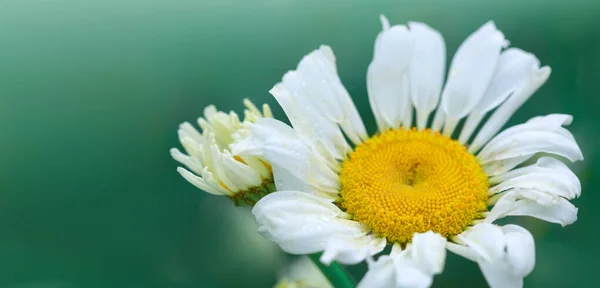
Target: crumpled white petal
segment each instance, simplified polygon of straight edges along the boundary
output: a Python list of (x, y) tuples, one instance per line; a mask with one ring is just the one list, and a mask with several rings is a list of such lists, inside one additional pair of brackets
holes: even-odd
[[(319, 191), (336, 196), (339, 190), (339, 177), (327, 164), (326, 160), (312, 149), (312, 146), (303, 139), (299, 137), (295, 130), (277, 119), (259, 119), (254, 123), (248, 123), (249, 135), (239, 142), (231, 145), (233, 155), (260, 156), (273, 166), (287, 170), (288, 174), (299, 180), (303, 181)], [(281, 181), (275, 178), (276, 184)]]
[(583, 160), (583, 156), (581, 151), (571, 133), (566, 129), (562, 127), (570, 124), (573, 116), (561, 114), (549, 114), (551, 115), (535, 117), (523, 124), (514, 126), (505, 130), (492, 139), (481, 151), (477, 156), (481, 163), (486, 174), (491, 176), (498, 175), (510, 170), (537, 153), (542, 152), (562, 156), (572, 161)]
[(444, 130), (444, 135), (452, 135), (453, 132), (460, 119), (468, 115), (471, 111), (478, 103), (489, 85), (491, 79), (502, 48), (508, 45), (502, 32), (496, 29), (495, 24), (491, 21), (485, 24), (469, 36), (459, 47), (452, 61), (448, 75), (446, 85), (442, 93), (441, 106), (446, 116), (446, 120)]
[[(503, 194), (486, 217), (485, 222), (490, 223), (498, 219), (508, 216), (530, 216), (552, 223), (556, 223), (565, 226), (574, 223), (577, 219), (577, 215), (578, 209), (566, 199), (559, 197), (550, 197), (546, 194), (532, 189), (523, 189), (517, 188)], [(549, 200), (544, 198), (551, 198), (552, 204), (540, 204), (540, 199), (547, 201)]]
[(494, 112), (480, 130), (467, 150), (471, 153), (475, 153), (489, 141), (503, 126), (520, 106), (530, 98), (546, 81), (550, 75), (551, 71), (550, 67), (545, 66), (540, 68), (535, 67), (531, 69), (530, 73), (527, 77), (510, 97), (499, 107)]
[(303, 192), (295, 191), (277, 191), (262, 198), (254, 207), (252, 211), (259, 225), (259, 232), (268, 239), (280, 245), (283, 250), (292, 254), (309, 254), (323, 251), (321, 261), (326, 264), (336, 261), (343, 264), (356, 264), (368, 257), (380, 252), (385, 246), (386, 242), (385, 238), (378, 238), (368, 233), (369, 229), (357, 222), (348, 220), (349, 216), (343, 212), (329, 200)]
[(484, 220), (489, 223), (506, 216), (529, 216), (565, 226), (571, 224), (577, 220), (578, 209), (566, 199), (573, 199), (580, 196), (581, 191), (581, 183), (575, 174), (563, 163), (555, 158), (547, 157), (541, 157), (536, 164), (516, 169), (500, 175), (490, 178), (490, 184), (498, 184), (489, 189), (490, 195), (495, 195), (490, 198), (490, 203), (495, 205)]
[(509, 48), (501, 53), (490, 84), (477, 105), (470, 113), (460, 134), (459, 141), (462, 145), (466, 143), (480, 122), (487, 113), (501, 104), (525, 82), (533, 69), (539, 69), (539, 60), (532, 54), (517, 48)]
[(533, 269), (535, 265), (535, 247), (532, 235), (525, 229), (516, 225), (507, 225), (502, 227), (487, 223), (480, 223), (460, 234), (456, 238), (458, 243), (447, 243), (448, 250), (478, 263), (482, 272), (490, 287), (495, 288), (523, 287), (523, 278), (529, 274)]
[(410, 127), (412, 119), (412, 108), (409, 93), (409, 82), (408, 73), (414, 49), (414, 42), (413, 37), (405, 25), (395, 25), (389, 28), (389, 21), (383, 16), (381, 16), (383, 31), (379, 33), (375, 42), (374, 53), (373, 59), (368, 68), (367, 75), (367, 86), (369, 97), (370, 106), (375, 116), (378, 127), (381, 132), (391, 128), (399, 128), (402, 124)]
[(446, 253), (446, 239), (440, 235), (431, 231), (423, 233), (415, 233), (410, 244), (409, 243), (403, 252), (399, 244), (394, 244), (392, 251), (389, 256), (385, 255), (380, 257), (375, 261), (368, 259), (369, 269), (357, 287), (365, 288), (374, 287), (427, 287), (431, 286), (433, 280), (433, 276), (443, 271)]
[[(319, 49), (312, 52), (302, 58), (295, 72), (298, 82), (293, 84), (284, 79), (283, 85), (298, 97), (304, 97), (318, 109), (328, 120), (338, 124), (351, 141), (357, 145), (367, 138), (366, 130), (358, 112), (350, 96), (338, 77), (334, 53), (329, 46), (322, 45)], [(333, 142), (331, 144), (340, 146), (339, 139), (337, 135), (330, 134), (323, 138)], [(305, 116), (311, 116), (306, 114), (311, 107), (298, 107)], [(291, 110), (287, 108), (286, 113)]]
[[(414, 22), (409, 22), (409, 28), (414, 40), (414, 53), (409, 68), (410, 90), (410, 94), (412, 102), (416, 110), (417, 127), (420, 131), (426, 127), (429, 116), (438, 104), (439, 100), (445, 73), (446, 57), (446, 49), (444, 40), (441, 34), (424, 23)], [(395, 53), (402, 53), (398, 51)]]
[(489, 194), (492, 195), (515, 188), (532, 189), (538, 190), (558, 197), (563, 197), (567, 199), (573, 199), (580, 196), (581, 192), (581, 183), (575, 174), (563, 163), (559, 160), (551, 157), (541, 157), (535, 164), (510, 171), (501, 175), (489, 178), (490, 184), (497, 184), (489, 189)]

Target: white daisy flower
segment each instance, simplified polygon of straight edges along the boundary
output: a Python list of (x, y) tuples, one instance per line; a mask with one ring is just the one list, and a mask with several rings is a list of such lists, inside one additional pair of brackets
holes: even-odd
[[(306, 254), (322, 252), (321, 261), (326, 264), (337, 261), (343, 264), (356, 264), (366, 259), (369, 263), (369, 271), (360, 283), (360, 287), (429, 287), (434, 275), (442, 272), (446, 249), (478, 263), (491, 287), (518, 287), (534, 267), (534, 242), (530, 233), (515, 225), (498, 226), (489, 223), (506, 216), (524, 215), (563, 225), (572, 224), (577, 218), (577, 209), (568, 201), (580, 195), (581, 187), (577, 177), (558, 159), (582, 160), (583, 156), (571, 133), (562, 127), (571, 123), (571, 116), (558, 114), (536, 117), (523, 124), (507, 129), (494, 137), (514, 113), (549, 77), (550, 67), (541, 67), (535, 55), (516, 48), (507, 48), (508, 42), (492, 22), (488, 22), (468, 37), (459, 47), (451, 63), (445, 86), (445, 45), (441, 34), (423, 23), (391, 26), (386, 18), (382, 17), (383, 30), (376, 38), (373, 59), (367, 71), (367, 84), (369, 99), (379, 131), (369, 138), (355, 106), (337, 74), (334, 54), (328, 46), (323, 46), (302, 58), (296, 70), (288, 72), (271, 91), (288, 116), (293, 128), (273, 119), (260, 119), (247, 125), (249, 136), (232, 146), (233, 155), (264, 157), (273, 167), (277, 191), (261, 199), (253, 209), (261, 233), (291, 254)], [(394, 244), (393, 253), (371, 260), (388, 244)], [(530, 166), (522, 166), (539, 153), (546, 155)], [(479, 125), (489, 112), (491, 117), (483, 124)], [(464, 118), (463, 130), (455, 131)], [(354, 144), (353, 149), (345, 137)]]
[(252, 205), (265, 195), (275, 190), (271, 168), (269, 164), (259, 157), (251, 156), (233, 156), (230, 150), (230, 145), (235, 141), (240, 141), (244, 139), (242, 128), (243, 123), (252, 123), (263, 118), (274, 118), (268, 105), (264, 103), (262, 112), (249, 100), (245, 99), (244, 121), (240, 122), (238, 115), (233, 111), (228, 114), (217, 110), (213, 105), (204, 108), (204, 116), (197, 119), (203, 133), (198, 132), (189, 122), (180, 123), (178, 133), (180, 141), (185, 150), (187, 155), (174, 148), (170, 150), (171, 156), (189, 169), (178, 167), (177, 171), (189, 182), (198, 188), (215, 195), (224, 195), (233, 200), (236, 205)]

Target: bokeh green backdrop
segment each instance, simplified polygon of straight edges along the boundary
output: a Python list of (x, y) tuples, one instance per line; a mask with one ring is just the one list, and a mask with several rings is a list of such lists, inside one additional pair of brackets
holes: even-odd
[[(243, 97), (277, 106), (267, 91), (308, 52), (322, 44), (330, 44), (337, 55), (340, 75), (372, 132), (375, 125), (366, 99), (365, 72), (372, 55), (373, 40), (380, 29), (378, 15), (384, 12), (393, 23), (405, 23), (410, 20), (425, 21), (443, 33), (450, 56), (469, 33), (491, 18), (514, 45), (536, 54), (542, 63), (554, 69), (549, 81), (514, 117), (510, 124), (520, 123), (532, 116), (557, 112), (573, 114), (576, 118), (571, 128), (587, 159), (572, 166), (583, 182), (583, 197), (574, 201), (579, 208), (579, 221), (566, 228), (529, 219), (513, 219), (531, 230), (536, 237), (537, 267), (526, 280), (527, 287), (596, 286), (598, 224), (598, 168), (600, 157), (597, 148), (600, 100), (600, 1), (316, 1), (155, 1), (51, 1), (0, 1), (0, 286), (13, 287), (268, 287), (275, 282), (275, 272), (283, 261), (278, 248), (256, 236), (254, 222), (248, 210), (233, 208), (228, 200), (201, 192), (180, 178), (167, 150), (177, 145), (176, 128), (181, 121), (195, 121), (206, 105), (216, 104), (219, 109), (240, 111)], [(434, 287), (481, 287), (485, 283), (476, 265), (449, 253), (445, 274), (436, 277)], [(351, 269), (359, 278), (365, 267), (360, 265)], [(276, 116), (284, 117), (280, 109), (275, 108)]]

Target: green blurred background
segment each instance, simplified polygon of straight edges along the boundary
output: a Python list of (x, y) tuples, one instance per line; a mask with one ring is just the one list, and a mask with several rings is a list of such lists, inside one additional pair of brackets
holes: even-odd
[[(255, 223), (248, 210), (233, 208), (229, 200), (204, 193), (183, 180), (175, 170), (177, 164), (170, 158), (168, 149), (178, 145), (176, 130), (181, 121), (195, 121), (206, 105), (216, 104), (219, 109), (240, 111), (243, 96), (278, 107), (267, 91), (308, 52), (322, 44), (330, 44), (337, 54), (340, 77), (353, 97), (371, 132), (375, 127), (366, 96), (365, 72), (372, 55), (373, 40), (380, 29), (379, 14), (384, 13), (395, 24), (411, 20), (424, 21), (443, 33), (450, 56), (467, 35), (491, 18), (514, 45), (536, 54), (543, 64), (554, 68), (548, 83), (516, 113), (510, 124), (520, 123), (533, 116), (558, 112), (576, 116), (571, 128), (587, 159), (572, 166), (583, 182), (583, 196), (574, 203), (580, 208), (578, 222), (565, 228), (526, 218), (510, 219), (530, 229), (536, 238), (537, 267), (526, 280), (526, 287), (598, 286), (594, 267), (597, 263), (598, 212), (593, 207), (599, 200), (597, 179), (600, 156), (597, 150), (600, 98), (600, 1), (290, 1), (80, 1), (0, 1), (0, 9), (0, 201), (0, 287), (268, 287), (275, 282), (275, 273), (285, 259), (278, 248), (257, 236)], [(445, 272), (435, 278), (435, 287), (482, 287), (485, 283), (477, 265), (449, 253)], [(360, 264), (351, 269), (359, 279), (366, 267)], [(276, 107), (276, 116), (283, 117), (282, 110)]]

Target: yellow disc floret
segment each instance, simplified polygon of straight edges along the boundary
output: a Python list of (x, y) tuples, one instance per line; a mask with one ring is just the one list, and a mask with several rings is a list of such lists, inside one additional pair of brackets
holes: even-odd
[(340, 178), (342, 186), (341, 194), (343, 201), (341, 205), (357, 221), (370, 226), (373, 232), (393, 242), (407, 243), (410, 239), (415, 232), (435, 231), (445, 237), (458, 234), (475, 219), (480, 218), (481, 212), (486, 211), (488, 179), (475, 157), (456, 141), (428, 130), (421, 131), (401, 129), (395, 129), (375, 136), (358, 146), (343, 163)]

